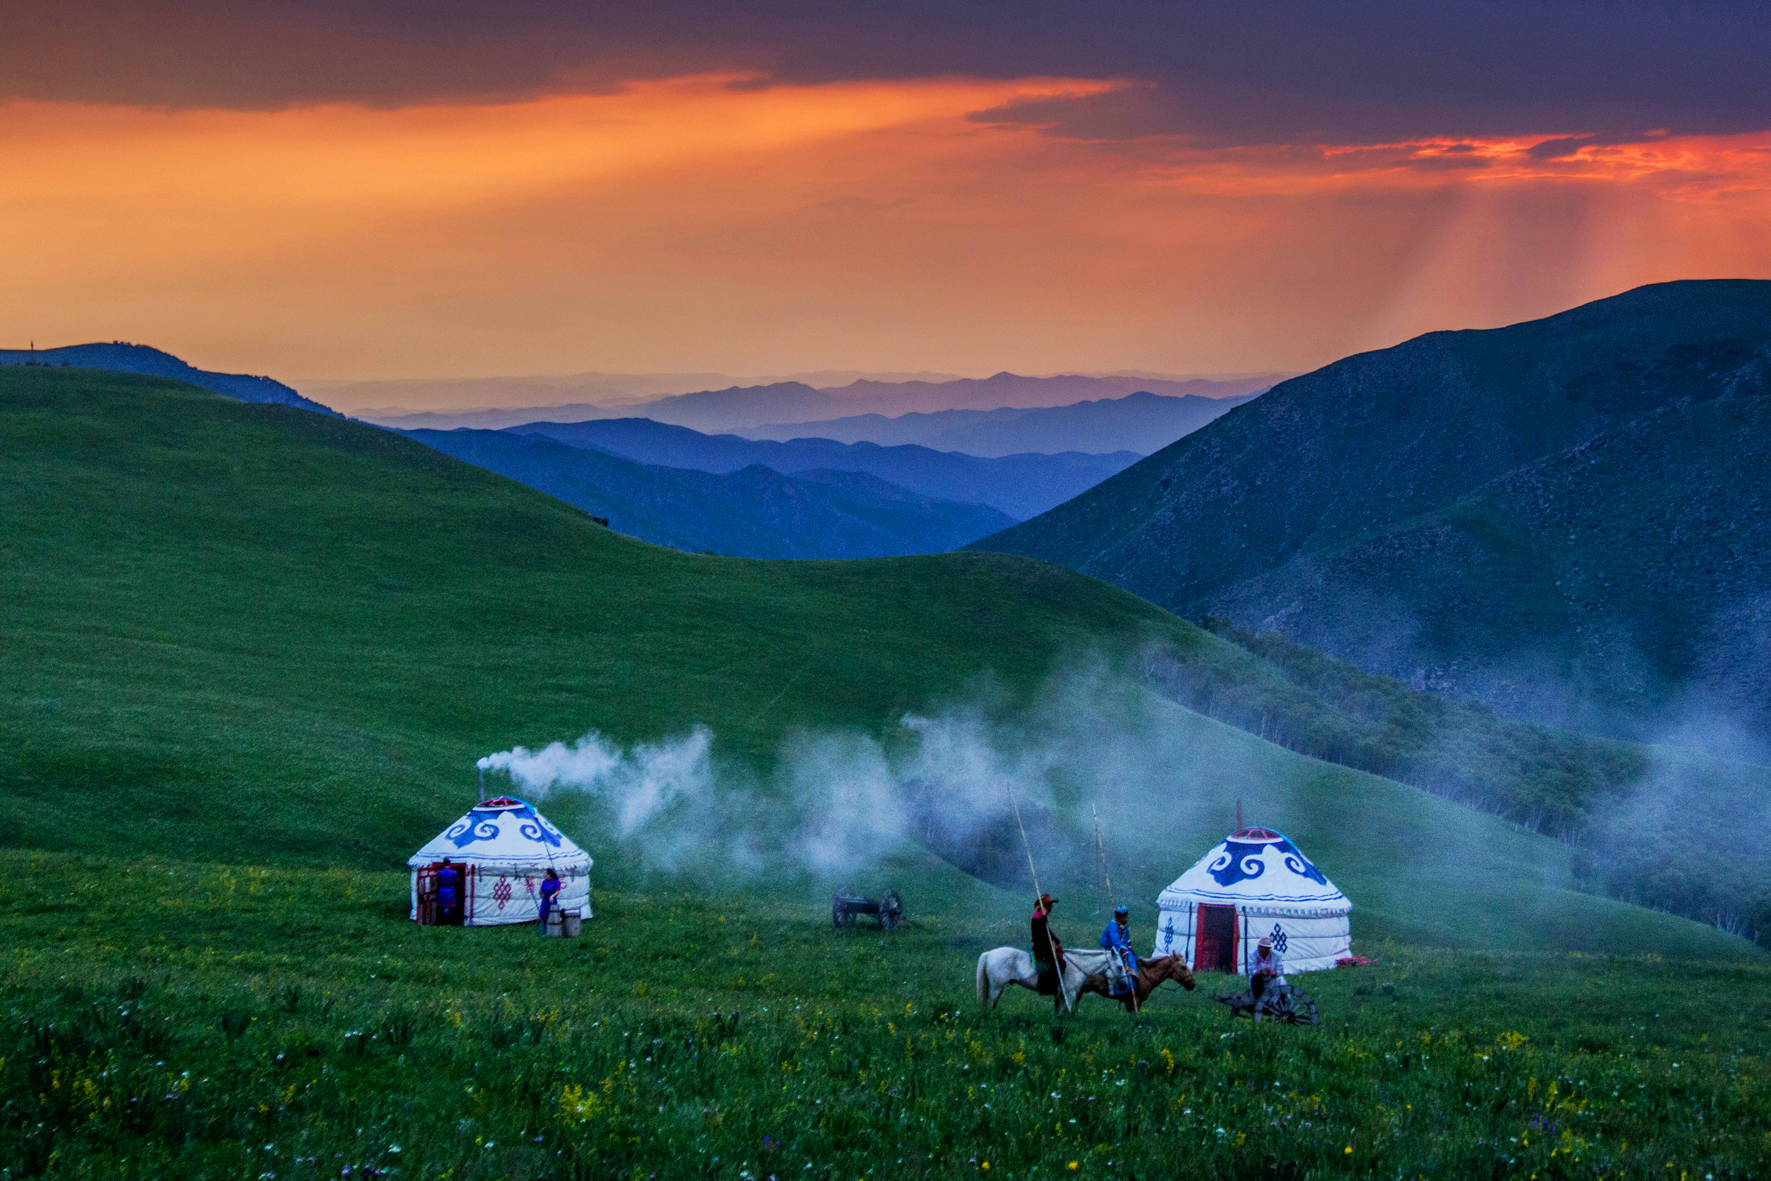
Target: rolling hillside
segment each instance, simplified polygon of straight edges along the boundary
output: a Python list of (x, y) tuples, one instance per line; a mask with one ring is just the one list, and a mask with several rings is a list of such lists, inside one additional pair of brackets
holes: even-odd
[(733, 435), (710, 435), (645, 419), (626, 418), (574, 423), (533, 423), (508, 429), (511, 434), (546, 437), (576, 447), (591, 447), (643, 463), (724, 473), (759, 464), (786, 475), (812, 471), (861, 472), (930, 498), (989, 506), (1019, 521), (1071, 498), (1135, 461), (1138, 456), (1129, 452), (1094, 455), (1071, 451), (1060, 454), (1021, 454), (992, 458), (932, 450), (924, 446), (880, 446), (870, 443), (846, 444), (819, 437), (784, 441), (755, 441)]
[[(1170, 703), (1110, 671), (1155, 645), (1229, 691), (1260, 693), (1265, 667), (1244, 652), (1104, 584), (1011, 557), (956, 555), (849, 563), (771, 563), (676, 554), (597, 528), (568, 506), (386, 431), (145, 378), (69, 370), (0, 371), (0, 566), (10, 587), (0, 679), (0, 831), (7, 846), (113, 857), (165, 856), (248, 865), (393, 867), (468, 801), (477, 755), (599, 731), (615, 742), (659, 741), (707, 725), (719, 764), (765, 784), (754, 806), (789, 823), (847, 779), (831, 772), (770, 780), (770, 767), (809, 766), (794, 750), (902, 747), (906, 710), (953, 719), (951, 733), (989, 732), (999, 758), (1056, 809), (1099, 798), (1128, 890), (1147, 897), (1227, 828), (1232, 798), (1293, 834), (1356, 900), (1361, 937), (1398, 936), (1417, 943), (1741, 955), (1747, 946), (1697, 925), (1574, 892), (1569, 852), (1558, 843), (1384, 779), (1302, 757)], [(643, 868), (602, 811), (565, 795), (549, 806), (597, 850), (605, 883)], [(1086, 889), (1093, 865), (1044, 850), (1054, 885)], [(1020, 902), (977, 886), (978, 913), (1015, 918)], [(763, 863), (784, 853), (767, 825), (754, 833)], [(901, 854), (902, 840), (881, 842), (876, 855)]]
[(295, 389), (267, 377), (213, 372), (196, 368), (179, 358), (149, 346), (119, 342), (111, 342), (28, 350), (0, 350), (0, 365), (29, 365), (68, 366), (147, 375), (181, 381), (246, 401), (290, 405), (330, 415), (336, 412), (299, 394)]
[(1495, 330), (1434, 333), (1387, 350), (1355, 356), (1283, 384), (1069, 503), (974, 547), (1042, 558), (1103, 578), (1186, 616), (1222, 615), (1245, 627), (1270, 630), (1412, 684), (1478, 697), (1514, 714), (1658, 737), (1695, 715), (1771, 736), (1771, 661), (1767, 660), (1771, 530), (1771, 376), (1771, 282), (1707, 281), (1650, 286), (1538, 321)]
[(611, 522), (611, 527), (630, 536), (684, 550), (760, 558), (854, 558), (948, 551), (1002, 526), (1013, 518), (987, 506), (933, 499), (863, 473), (814, 469), (787, 476), (756, 463), (720, 474), (645, 463), (539, 436), (462, 429), (453, 431), (412, 431), (410, 437), (442, 452), (519, 481)]

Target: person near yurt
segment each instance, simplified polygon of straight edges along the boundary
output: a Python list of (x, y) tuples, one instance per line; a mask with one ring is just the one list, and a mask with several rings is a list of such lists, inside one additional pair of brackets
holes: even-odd
[(588, 874), (594, 860), (525, 800), (502, 796), (478, 804), (409, 858), (412, 884), (412, 920), (421, 922), (430, 909), (420, 907), (420, 900), (446, 863), (458, 877), (458, 901), (452, 910), (435, 907), (436, 921), (482, 926), (539, 921), (542, 915), (542, 887), (551, 868), (562, 882), (550, 909), (591, 918)]
[(1286, 973), (1333, 968), (1338, 960), (1350, 955), (1350, 901), (1282, 832), (1252, 826), (1235, 831), (1192, 866), (1158, 896), (1157, 939), (1152, 957), (1179, 953), (1195, 972), (1216, 971), (1248, 975), (1257, 969), (1263, 943), (1282, 959)]

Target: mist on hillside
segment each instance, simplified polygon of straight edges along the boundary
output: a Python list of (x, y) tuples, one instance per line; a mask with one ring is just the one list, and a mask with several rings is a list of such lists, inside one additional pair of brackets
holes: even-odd
[[(1209, 628), (1266, 661), (1285, 682), (1255, 694), (1213, 682), (1190, 663), (1159, 652), (1145, 655), (1144, 673), (1154, 688), (1178, 702), (1292, 750), (1394, 779), (1559, 840), (1570, 849), (1580, 888), (1687, 917), (1760, 942), (1771, 942), (1771, 758), (1755, 712), (1716, 689), (1688, 689), (1659, 711), (1653, 729), (1639, 718), (1622, 736), (1606, 737), (1608, 711), (1590, 695), (1592, 672), (1543, 654), (1527, 669), (1539, 688), (1534, 709), (1523, 716), (1452, 695), (1439, 686), (1414, 686), (1372, 674), (1269, 632), (1251, 632), (1211, 619)], [(1606, 648), (1614, 683), (1651, 683), (1656, 674), (1639, 650), (1619, 640)], [(1414, 624), (1403, 614), (1389, 622), (1398, 644)], [(1737, 666), (1740, 653), (1730, 648), (1707, 662)], [(1367, 631), (1382, 640), (1383, 625), (1374, 620)]]
[[(874, 890), (880, 866), (913, 846), (929, 850), (983, 881), (1018, 893), (1040, 888), (1105, 900), (1108, 872), (1120, 900), (1148, 900), (1234, 827), (1240, 802), (1247, 822), (1287, 830), (1303, 847), (1335, 851), (1321, 866), (1331, 878), (1370, 882), (1419, 857), (1427, 813), (1404, 819), (1348, 793), (1363, 789), (1330, 766), (1293, 760), (1223, 731), (1208, 716), (1275, 744), (1421, 787), (1471, 809), (1431, 811), (1432, 838), (1443, 854), (1541, 876), (1543, 906), (1569, 885), (1690, 917), (1751, 939), (1765, 930), (1771, 866), (1771, 810), (1762, 791), (1765, 768), (1693, 753), (1700, 739), (1725, 754), (1726, 724), (1686, 719), (1676, 735), (1682, 745), (1632, 746), (1507, 724), (1481, 708), (1448, 709), (1401, 763), (1370, 767), (1371, 748), (1313, 749), (1300, 736), (1324, 734), (1325, 715), (1287, 715), (1278, 696), (1247, 717), (1224, 698), (1185, 692), (1148, 657), (1133, 671), (1086, 659), (1051, 680), (1027, 703), (983, 683), (942, 708), (902, 716), (887, 733), (810, 729), (789, 730), (766, 769), (723, 750), (715, 730), (695, 724), (659, 741), (622, 745), (595, 731), (535, 749), (518, 747), (480, 759), (489, 790), (508, 790), (578, 814), (607, 846), (594, 851), (618, 873), (807, 876)], [(1480, 811), (1563, 842), (1568, 859), (1546, 846), (1526, 871), (1516, 839)], [(1410, 717), (1367, 722), (1375, 732), (1417, 724)], [(1351, 693), (1341, 704), (1358, 714), (1367, 704)]]

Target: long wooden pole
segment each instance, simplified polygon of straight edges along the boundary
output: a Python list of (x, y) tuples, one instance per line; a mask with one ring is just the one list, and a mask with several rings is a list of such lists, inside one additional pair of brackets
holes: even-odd
[[(1011, 780), (1004, 780), (1022, 841), (1037, 899), (1044, 896), (1040, 888), (1030, 847)], [(1046, 932), (1054, 969), (1057, 973), (1060, 993), (1064, 1000), (1066, 1011), (1074, 1012), (1064, 978), (1063, 966), (1057, 952), (1055, 940), (1049, 929), (1049, 910), (1047, 913), (1048, 922)]]
[[(1093, 818), (1099, 859), (1104, 879), (1108, 890), (1110, 905), (1114, 907), (1115, 915), (1113, 921), (1117, 921), (1117, 904), (1104, 851), (1104, 846), (1098, 814), (1098, 808), (1091, 802), (1091, 814)], [(1136, 982), (1134, 978), (1133, 983), (1133, 1011), (1135, 1015), (1141, 1012), (1141, 1005), (1137, 997)]]
[(1117, 909), (1117, 904), (1104, 851), (1104, 846), (1097, 808), (1091, 802), (1091, 812), (1093, 819), (1100, 864), (1109, 896), (1110, 905)]

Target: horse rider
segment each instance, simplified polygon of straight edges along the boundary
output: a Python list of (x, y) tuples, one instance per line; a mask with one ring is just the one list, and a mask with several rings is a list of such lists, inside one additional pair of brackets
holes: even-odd
[(1037, 973), (1037, 993), (1059, 999), (1062, 995), (1061, 978), (1064, 962), (1062, 944), (1049, 929), (1049, 916), (1057, 900), (1048, 893), (1042, 893), (1036, 901), (1031, 920), (1032, 953)]
[(1272, 936), (1263, 936), (1259, 941), (1256, 951), (1248, 962), (1251, 995), (1255, 1005), (1254, 1014), (1258, 1020), (1260, 998), (1271, 984), (1283, 984), (1284, 965), (1281, 953), (1274, 948)]
[(1128, 990), (1131, 985), (1131, 977), (1138, 969), (1137, 959), (1129, 940), (1129, 909), (1125, 906), (1117, 906), (1113, 913), (1113, 920), (1107, 925), (1100, 938), (1100, 946), (1109, 953), (1112, 960), (1118, 967), (1114, 990), (1115, 994)]

